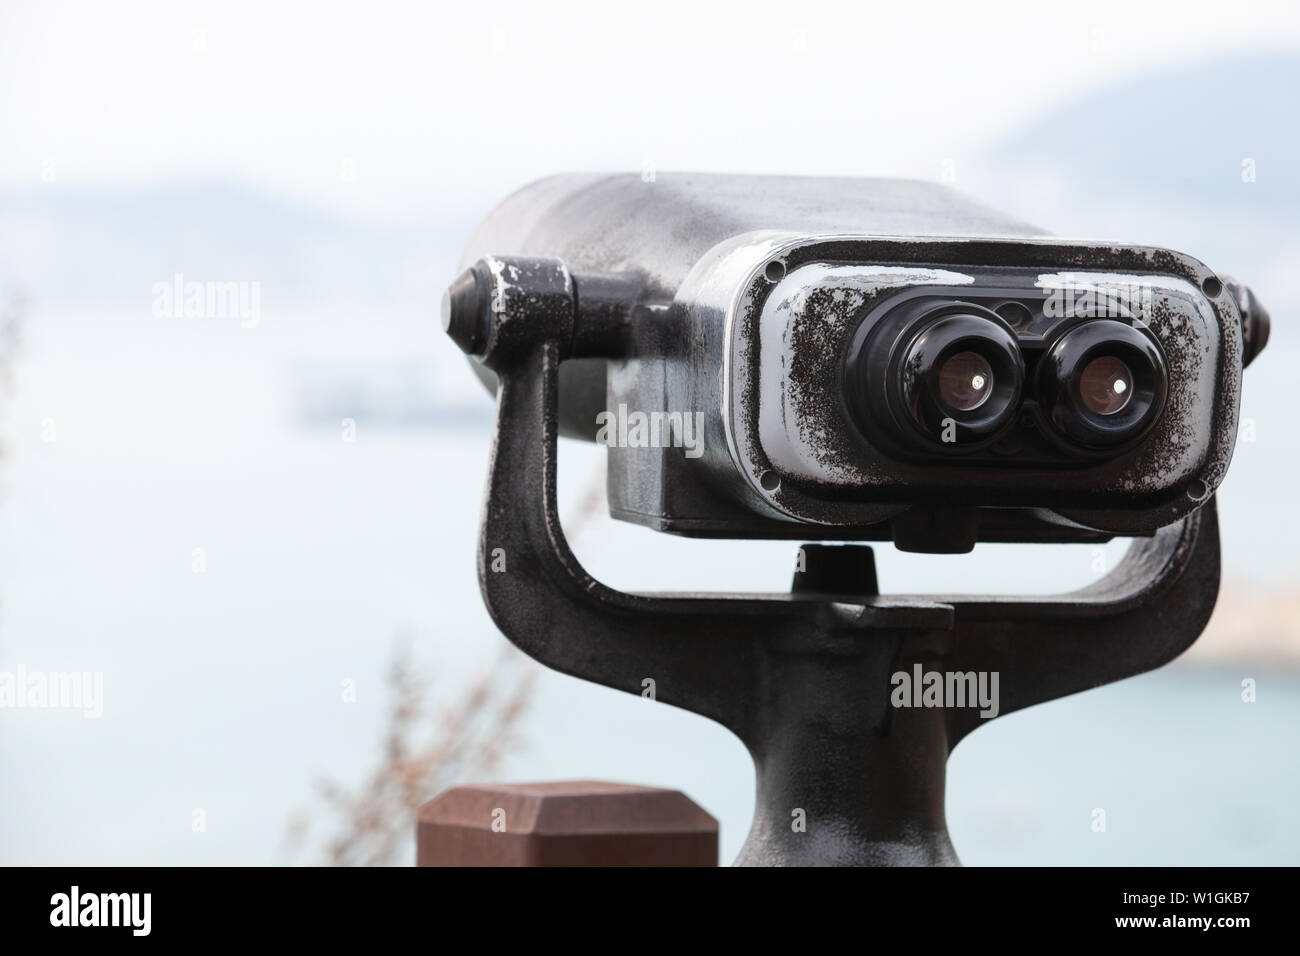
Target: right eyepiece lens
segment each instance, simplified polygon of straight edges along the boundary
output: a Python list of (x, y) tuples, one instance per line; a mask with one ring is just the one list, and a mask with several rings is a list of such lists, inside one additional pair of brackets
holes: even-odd
[(972, 411), (985, 403), (994, 390), (994, 372), (990, 363), (981, 355), (972, 351), (963, 351), (953, 355), (945, 360), (939, 371), (939, 392), (941, 400), (957, 411)]
[(1080, 396), (1084, 405), (1091, 411), (1099, 415), (1106, 416), (1117, 414), (1127, 406), (1132, 396), (1134, 381), (1132, 372), (1126, 363), (1114, 356), (1103, 356), (1090, 361), (1080, 373), (1079, 382)]
[(1058, 433), (1079, 449), (1118, 452), (1122, 447), (1139, 439), (1162, 414), (1169, 382), (1168, 367), (1155, 338), (1136, 327), (1113, 319), (1097, 319), (1084, 322), (1065, 331), (1049, 348), (1038, 364), (1038, 397)]

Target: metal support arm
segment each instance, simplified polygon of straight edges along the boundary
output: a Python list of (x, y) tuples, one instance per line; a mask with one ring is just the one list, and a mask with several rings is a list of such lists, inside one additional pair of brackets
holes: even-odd
[(572, 322), (534, 323), (531, 342), (522, 323), (492, 361), (501, 383), (479, 553), (480, 584), (491, 616), (507, 638), (542, 664), (567, 674), (636, 694), (653, 678), (657, 699), (708, 717), (733, 731), (753, 754), (759, 779), (756, 816), (739, 864), (956, 864), (944, 818), (944, 776), (948, 752), (982, 721), (976, 708), (903, 709), (890, 706), (891, 676), (919, 664), (926, 670), (999, 673), (999, 715), (1150, 670), (1180, 654), (1201, 632), (1216, 601), (1219, 573), (1218, 533), (1213, 501), (1182, 522), (1134, 544), (1119, 566), (1090, 588), (1046, 598), (880, 597), (868, 547), (805, 545), (806, 564), (790, 593), (770, 595), (635, 595), (608, 589), (585, 572), (566, 543), (555, 505), (558, 369), (573, 340)]

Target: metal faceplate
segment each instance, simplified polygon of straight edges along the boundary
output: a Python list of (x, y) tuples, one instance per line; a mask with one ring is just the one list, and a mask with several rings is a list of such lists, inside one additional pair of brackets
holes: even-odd
[[(712, 269), (725, 262), (736, 291), (727, 307), (721, 346), (723, 415), (727, 449), (753, 495), (773, 512), (793, 520), (831, 525), (871, 523), (918, 504), (1042, 507), (1086, 526), (1122, 533), (1145, 533), (1173, 522), (1202, 504), (1220, 483), (1230, 459), (1236, 430), (1241, 374), (1241, 320), (1235, 304), (1211, 270), (1193, 258), (1158, 248), (1043, 240), (904, 239), (865, 237), (778, 237), (768, 234), (733, 243), (710, 259)], [(1138, 446), (1113, 458), (1062, 466), (1026, 465), (1011, 454), (1004, 463), (906, 461), (874, 445), (852, 421), (845, 397), (844, 356), (858, 328), (907, 298), (929, 293), (957, 299), (1011, 297), (1042, 302), (1041, 313), (1057, 317), (1114, 317), (1143, 328), (1157, 339), (1169, 363), (1169, 392), (1164, 411)], [(1037, 331), (1031, 322), (1020, 334), (1032, 342)]]

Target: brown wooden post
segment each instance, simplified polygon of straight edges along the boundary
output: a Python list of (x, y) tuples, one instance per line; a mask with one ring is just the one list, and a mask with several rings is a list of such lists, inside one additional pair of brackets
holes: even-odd
[(467, 785), (447, 790), (419, 808), (417, 828), (417, 866), (716, 866), (718, 857), (718, 824), (714, 818), (679, 791), (599, 781), (569, 781), (540, 783)]

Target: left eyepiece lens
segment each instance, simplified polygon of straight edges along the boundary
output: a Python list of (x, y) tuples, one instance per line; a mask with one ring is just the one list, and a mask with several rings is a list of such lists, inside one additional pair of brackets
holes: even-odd
[(897, 420), (909, 419), (927, 445), (942, 445), (957, 452), (995, 439), (1015, 417), (1021, 402), (1024, 373), (1023, 359), (1014, 333), (994, 314), (963, 305), (926, 314), (902, 331), (899, 341), (903, 344), (895, 370), (889, 374), (891, 403)]
[(994, 389), (995, 377), (991, 364), (982, 355), (972, 351), (962, 351), (947, 358), (940, 367), (938, 379), (939, 395), (943, 402), (958, 411), (973, 411), (986, 403)]
[(1016, 333), (999, 314), (976, 303), (930, 296), (904, 301), (860, 329), (845, 359), (845, 379), (850, 408), (867, 438), (900, 453), (957, 455), (996, 443), (1019, 417), (1025, 381), (1025, 362)]

